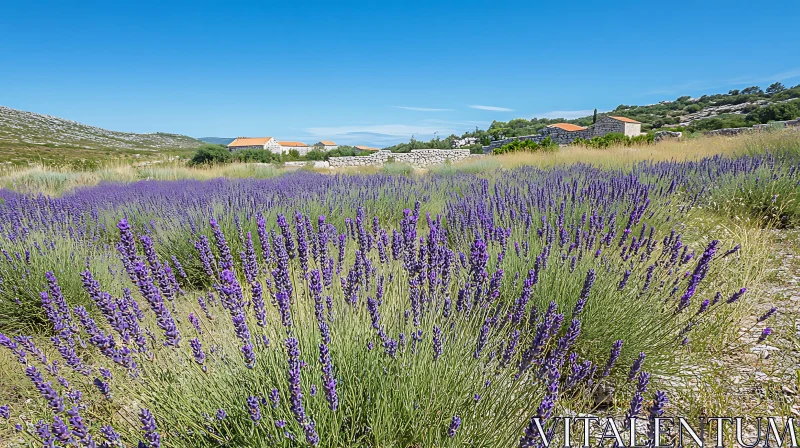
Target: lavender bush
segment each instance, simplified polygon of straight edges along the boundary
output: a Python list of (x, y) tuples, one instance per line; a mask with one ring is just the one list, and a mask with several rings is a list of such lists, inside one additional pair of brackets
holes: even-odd
[[(366, 446), (475, 444), (485, 446), (531, 446), (537, 443), (531, 417), (547, 418), (567, 409), (648, 415), (643, 403), (666, 403), (669, 390), (658, 378), (681, 375), (712, 349), (730, 342), (736, 331), (752, 261), (739, 255), (734, 242), (683, 233), (705, 203), (707, 178), (756, 173), (777, 162), (762, 156), (677, 163), (639, 164), (630, 172), (609, 171), (582, 165), (544, 170), (530, 167), (481, 175), (452, 173), (421, 177), (292, 175), (265, 181), (149, 182), (84, 189), (62, 199), (1, 192), (0, 227), (3, 236), (0, 344), (9, 356), (9, 368), (23, 372), (31, 402), (24, 414), (12, 404), (9, 412), (24, 428), (16, 435), (28, 443), (167, 446)], [(595, 400), (599, 388), (617, 391), (613, 402)]]

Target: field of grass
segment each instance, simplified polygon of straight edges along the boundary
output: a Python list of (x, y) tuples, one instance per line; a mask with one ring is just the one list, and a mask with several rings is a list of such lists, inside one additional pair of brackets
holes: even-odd
[[(120, 166), (90, 171), (32, 168), (5, 171), (0, 192), (0, 384), (0, 405), (8, 404), (8, 418), (0, 418), (0, 439), (12, 446), (40, 446), (57, 437), (59, 444), (146, 446), (532, 446), (538, 444), (534, 419), (555, 430), (554, 416), (577, 412), (646, 419), (664, 410), (670, 415), (755, 415), (761, 403), (730, 399), (723, 360), (790, 337), (774, 313), (764, 317), (754, 292), (769, 279), (771, 229), (797, 226), (800, 141), (796, 132), (732, 138), (701, 139), (636, 148), (565, 148), (555, 153), (511, 154), (421, 170), (402, 165), (321, 173), (256, 165), (189, 168), (175, 162), (147, 167)], [(769, 391), (769, 406), (786, 412), (793, 405)], [(743, 326), (756, 333), (756, 340), (743, 339)]]

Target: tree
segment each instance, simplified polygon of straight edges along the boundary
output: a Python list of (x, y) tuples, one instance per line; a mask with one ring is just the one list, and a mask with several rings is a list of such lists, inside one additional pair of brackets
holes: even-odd
[(776, 82), (772, 84), (766, 89), (766, 94), (771, 95), (782, 92), (782, 91), (786, 90), (786, 88), (783, 84), (779, 82)]
[(733, 96), (738, 96), (740, 93), (741, 92), (737, 89), (733, 89), (735, 90), (729, 90), (728, 95)]
[(226, 163), (231, 160), (231, 153), (225, 146), (219, 145), (207, 144), (200, 147), (195, 153), (189, 161), (189, 165), (194, 166), (207, 164)]
[(754, 94), (762, 94), (764, 93), (762, 89), (760, 87), (756, 86), (751, 86), (741, 90), (741, 94), (747, 95)]
[(593, 112), (592, 123), (593, 124), (595, 124), (597, 120), (597, 109), (595, 108)]
[(755, 121), (763, 124), (772, 121), (778, 121), (789, 120), (800, 117), (800, 100), (795, 100), (783, 103), (771, 104), (760, 108), (748, 114), (747, 119), (751, 121)]

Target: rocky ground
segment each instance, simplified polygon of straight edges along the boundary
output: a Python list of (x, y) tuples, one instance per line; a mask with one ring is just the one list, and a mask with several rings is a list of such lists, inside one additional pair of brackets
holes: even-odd
[(199, 147), (202, 143), (196, 139), (182, 135), (162, 133), (141, 134), (112, 131), (56, 117), (18, 110), (0, 106), (0, 143), (45, 146), (52, 145), (64, 147), (69, 146), (91, 149), (118, 149), (141, 150), (182, 149)]
[[(756, 309), (751, 319), (743, 324), (740, 348), (729, 351), (720, 361), (719, 367), (726, 372), (727, 392), (731, 395), (725, 399), (745, 405), (751, 416), (764, 416), (771, 415), (800, 417), (800, 397), (797, 392), (800, 385), (800, 231), (774, 230), (773, 258), (766, 284), (748, 293), (754, 301)], [(763, 343), (757, 342), (765, 326), (773, 328), (773, 334)], [(776, 314), (764, 322), (758, 322), (758, 317), (768, 312), (773, 306), (778, 309)]]

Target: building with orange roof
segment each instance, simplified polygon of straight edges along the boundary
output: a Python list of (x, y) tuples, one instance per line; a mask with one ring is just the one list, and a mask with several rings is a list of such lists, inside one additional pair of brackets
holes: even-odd
[(577, 139), (590, 139), (594, 137), (601, 137), (611, 133), (621, 133), (629, 137), (641, 135), (641, 123), (630, 118), (619, 116), (603, 116), (594, 124), (588, 127), (581, 126), (569, 123), (557, 123), (549, 125), (541, 130), (539, 134), (509, 138), (491, 142), (489, 146), (484, 146), (484, 151), (491, 151), (497, 148), (510, 143), (515, 140), (529, 140), (540, 143), (549, 137), (552, 142), (561, 145), (570, 145)]
[(280, 146), (280, 153), (287, 153), (292, 150), (297, 151), (301, 157), (305, 155), (312, 149), (306, 144), (301, 142), (293, 141), (281, 141), (277, 142)]
[(280, 146), (273, 137), (237, 137), (234, 141), (227, 145), (228, 148), (231, 152), (240, 150), (251, 149), (261, 149), (270, 150), (277, 153), (280, 149)]
[(637, 136), (641, 134), (641, 123), (635, 120), (621, 116), (605, 116), (598, 119), (596, 123), (592, 127), (592, 137), (599, 136), (603, 136), (612, 133), (621, 133), (629, 137)]
[(353, 147), (362, 151), (378, 151), (379, 149), (379, 148), (364, 146), (358, 145)]
[(558, 128), (564, 131), (571, 132), (584, 131), (588, 128), (568, 123), (557, 123), (547, 126), (549, 128)]
[(313, 145), (315, 149), (326, 151), (334, 150), (338, 148), (338, 145), (334, 142), (333, 141), (329, 141), (321, 140)]

